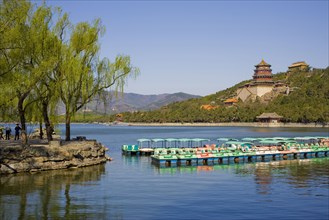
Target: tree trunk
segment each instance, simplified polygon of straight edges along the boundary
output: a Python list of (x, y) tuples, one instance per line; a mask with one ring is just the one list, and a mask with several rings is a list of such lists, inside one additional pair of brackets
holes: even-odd
[(28, 93), (23, 94), (25, 95), (20, 96), (18, 103), (18, 111), (20, 119), (21, 125), (21, 131), (22, 143), (23, 147), (26, 147), (28, 143), (28, 138), (26, 132), (26, 125), (25, 110), (23, 105), (24, 101), (28, 94)]
[(26, 131), (24, 130), (26, 130), (26, 126), (25, 111), (23, 105), (24, 101), (26, 96), (22, 96), (19, 98), (18, 105), (18, 111), (22, 130)]
[(42, 104), (42, 112), (45, 125), (46, 129), (47, 137), (48, 141), (52, 141), (53, 140), (52, 135), (53, 131), (54, 131), (51, 125), (48, 115), (48, 107), (47, 102), (43, 101)]
[(66, 122), (65, 120), (66, 126), (66, 136), (65, 140), (68, 141), (70, 140), (70, 122), (71, 116), (69, 112), (66, 112)]
[(40, 121), (39, 124), (39, 136), (42, 141), (43, 138), (43, 132), (42, 121)]

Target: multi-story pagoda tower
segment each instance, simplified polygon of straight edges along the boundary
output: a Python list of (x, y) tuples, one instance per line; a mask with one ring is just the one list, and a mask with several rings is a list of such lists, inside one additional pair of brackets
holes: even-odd
[(273, 79), (272, 72), (271, 65), (267, 63), (263, 60), (258, 64), (254, 66), (257, 68), (254, 71), (253, 79), (253, 83), (258, 84), (274, 84)]
[(262, 60), (259, 64), (255, 65), (256, 69), (254, 71), (253, 80), (249, 83), (246, 84), (238, 88), (237, 93), (237, 98), (242, 100), (243, 101), (248, 100), (246, 99), (256, 100), (257, 97), (261, 97), (270, 92), (273, 91), (275, 84), (273, 80), (271, 65)]

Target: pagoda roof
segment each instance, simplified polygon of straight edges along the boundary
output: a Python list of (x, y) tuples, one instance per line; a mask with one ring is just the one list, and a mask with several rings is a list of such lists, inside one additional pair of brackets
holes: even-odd
[(271, 65), (265, 62), (263, 58), (262, 60), (259, 64), (255, 65), (256, 67), (261, 66), (271, 66)]
[(301, 62), (296, 62), (289, 66), (289, 68), (297, 67), (302, 66), (307, 66), (309, 65), (304, 62), (306, 61), (299, 61)]

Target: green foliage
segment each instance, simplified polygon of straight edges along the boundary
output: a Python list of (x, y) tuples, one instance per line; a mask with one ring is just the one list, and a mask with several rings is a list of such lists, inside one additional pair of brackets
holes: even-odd
[[(274, 74), (274, 80), (284, 82), (288, 84), (290, 88), (293, 88), (289, 95), (280, 95), (268, 103), (264, 103), (257, 99), (255, 102), (238, 102), (235, 106), (227, 107), (223, 106), (223, 101), (234, 96), (238, 87), (249, 81), (242, 82), (230, 88), (202, 98), (196, 99), (192, 99), (185, 101), (171, 104), (158, 110), (146, 112), (124, 113), (124, 120), (128, 122), (154, 122), (158, 123), (173, 122), (181, 123), (194, 122), (252, 122), (256, 121), (256, 117), (264, 112), (275, 112), (284, 117), (284, 121), (289, 122), (309, 123), (313, 122), (318, 123), (329, 123), (329, 68), (322, 70), (317, 69), (307, 72), (296, 72), (292, 74), (284, 73)], [(199, 107), (204, 104), (210, 104), (220, 106), (216, 109), (210, 110), (204, 110)]]
[(118, 55), (113, 63), (106, 58), (100, 60), (99, 55), (100, 46), (99, 39), (105, 30), (99, 18), (92, 22), (81, 22), (74, 25), (70, 23), (67, 14), (63, 14), (61, 9), (49, 7), (44, 3), (38, 8), (27, 0), (4, 0), (0, 12), (0, 85), (2, 90), (0, 94), (0, 120), (12, 120), (12, 115), (18, 114), (24, 131), (26, 119), (45, 123), (47, 134), (51, 134), (51, 120), (56, 121), (55, 109), (60, 101), (65, 105), (66, 140), (70, 140), (70, 125), (71, 119), (78, 110), (82, 108), (98, 94), (109, 88), (114, 91), (123, 91), (124, 85), (128, 77), (135, 77), (139, 74), (139, 70), (131, 65), (129, 56)]

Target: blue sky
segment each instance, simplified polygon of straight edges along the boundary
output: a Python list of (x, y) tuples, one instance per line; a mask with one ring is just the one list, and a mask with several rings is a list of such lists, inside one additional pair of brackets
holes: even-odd
[(69, 0), (64, 1), (52, 0), (48, 4), (62, 7), (63, 11), (69, 13), (71, 22), (91, 21), (100, 17), (107, 30), (101, 41), (101, 57), (105, 56), (113, 60), (115, 56), (120, 54), (129, 55), (134, 66), (140, 67), (141, 75), (135, 80), (129, 80), (124, 91), (142, 94), (156, 94), (182, 92), (205, 96), (230, 87), (243, 80), (251, 79), (253, 74), (254, 66), (263, 59), (272, 65), (273, 73), (285, 71), (293, 62), (305, 61), (313, 67), (324, 68), (329, 65), (328, 26), (328, 0), (322, 1), (311, 0), (307, 1), (183, 1), (87, 1)]

